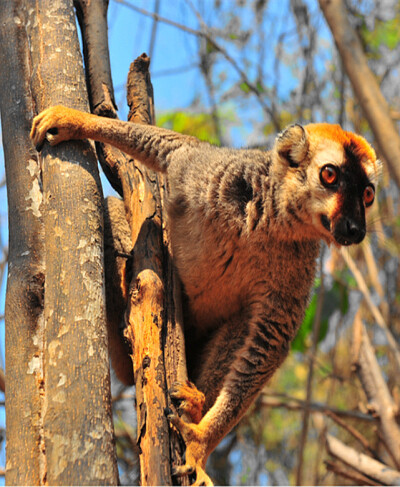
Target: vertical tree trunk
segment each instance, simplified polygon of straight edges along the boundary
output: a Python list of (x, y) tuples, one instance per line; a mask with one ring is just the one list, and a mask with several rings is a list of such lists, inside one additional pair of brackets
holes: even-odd
[[(26, 111), (22, 118), (26, 123), (17, 125), (7, 97), (19, 108), (19, 104), (13, 97), (15, 85), (13, 77), (2, 77), (2, 114), (5, 130), (4, 137), (13, 142), (6, 153), (7, 178), (10, 206), (10, 232), (19, 231), (26, 240), (14, 251), (14, 236), (10, 237), (10, 255), (25, 256), (25, 268), (11, 260), (11, 271), (15, 265), (29, 272), (19, 295), (14, 279), (10, 279), (7, 300), (7, 483), (14, 484), (88, 485), (116, 484), (118, 480), (110, 403), (110, 392), (104, 298), (102, 193), (94, 153), (88, 142), (72, 142), (55, 148), (45, 147), (40, 158), (40, 169), (33, 156), (30, 161), (25, 155), (30, 153), (29, 128), (32, 115), (32, 98), (36, 113), (51, 105), (61, 104), (85, 110), (88, 105), (72, 0), (43, 0), (34, 4), (28, 0), (9, 0), (2, 7), (3, 67), (8, 64), (7, 72), (21, 75), (20, 100), (29, 93)], [(27, 438), (29, 422), (31, 438), (26, 440), (30, 462), (27, 466), (21, 458), (25, 453), (25, 447), (18, 437), (18, 420), (23, 424), (19, 429)], [(23, 185), (8, 177), (17, 177), (11, 169), (12, 160), (7, 157), (21, 158), (20, 171), (24, 178)], [(27, 317), (16, 314), (15, 308), (26, 301), (26, 314), (33, 309), (39, 311)], [(42, 262), (44, 262), (44, 312), (40, 295)], [(11, 343), (16, 327), (22, 324), (23, 339)], [(39, 292), (26, 292), (32, 281), (39, 283)], [(12, 154), (14, 145), (25, 148), (24, 153)], [(34, 266), (29, 260), (29, 253), (39, 262)], [(13, 51), (8, 51), (18, 39), (22, 38)], [(14, 197), (14, 190), (18, 191), (19, 200)], [(26, 219), (35, 216), (31, 225)], [(29, 42), (30, 52), (25, 49)]]
[(36, 152), (28, 139), (33, 112), (30, 85), (29, 47), (25, 29), (26, 19), (21, 1), (3, 0), (0, 10), (0, 60), (1, 64), (0, 87), (0, 102), (9, 212), (9, 265), (5, 316), (6, 326), (6, 372), (7, 384), (6, 397), (7, 467), (6, 482), (10, 485), (39, 485), (43, 455), (41, 438), (42, 394), (43, 375), (42, 371), (43, 314), (44, 259), (42, 213), (43, 208), (39, 165)]
[(330, 28), (347, 74), (351, 82), (354, 91), (377, 141), (379, 147), (399, 188), (400, 186), (400, 137), (391, 117), (388, 104), (382, 94), (375, 77), (368, 65), (366, 57), (357, 34), (348, 20), (348, 13), (342, 0), (319, 0), (320, 6)]
[[(175, 433), (170, 432), (164, 413), (164, 406), (171, 406), (167, 391), (175, 380), (187, 380), (180, 297), (180, 286), (172, 266), (170, 255), (169, 240), (163, 218), (163, 205), (164, 183), (163, 178), (132, 160), (115, 148), (102, 144), (97, 144), (99, 158), (111, 183), (123, 196), (133, 244), (133, 271), (128, 308), (126, 315), (128, 323), (127, 334), (133, 350), (133, 368), (135, 373), (138, 426), (138, 443), (140, 451), (141, 485), (171, 484), (170, 463), (181, 464), (183, 451), (180, 442)], [(96, 114), (116, 117), (109, 63), (106, 17), (108, 0), (75, 0), (82, 33), (88, 82), (92, 109)], [(131, 66), (128, 81), (128, 103), (130, 107), (129, 121), (139, 123), (154, 123), (153, 99), (149, 71), (149, 59), (143, 54)], [(188, 482), (188, 478), (182, 478), (182, 483)]]

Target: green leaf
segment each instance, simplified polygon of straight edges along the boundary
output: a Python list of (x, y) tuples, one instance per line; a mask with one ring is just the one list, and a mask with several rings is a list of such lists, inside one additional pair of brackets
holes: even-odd
[(308, 348), (306, 341), (311, 332), (315, 318), (317, 306), (318, 295), (315, 293), (312, 298), (311, 302), (306, 311), (304, 319), (296, 337), (295, 338), (292, 343), (292, 350), (296, 351), (303, 352)]
[(265, 91), (263, 86), (261, 82), (259, 81), (257, 81), (256, 86), (258, 92), (260, 93), (264, 93), (264, 91)]
[[(196, 114), (184, 112), (176, 112), (172, 113), (167, 113), (158, 117), (158, 125), (165, 127), (180, 133), (195, 136), (201, 140), (204, 140), (214, 144), (219, 145), (220, 143), (216, 133), (214, 122), (211, 115), (202, 113)], [(228, 121), (228, 114), (222, 118)]]
[[(329, 320), (335, 311), (339, 310), (342, 315), (346, 314), (349, 308), (348, 288), (339, 282), (335, 281), (331, 289), (325, 291), (322, 306), (321, 321), (318, 342), (322, 341), (326, 337), (329, 327)], [(318, 298), (319, 297), (318, 290), (321, 283), (318, 279), (315, 286), (316, 290), (306, 311), (304, 319), (297, 335), (292, 343), (292, 349), (296, 351), (303, 352), (311, 345), (311, 333), (315, 322)]]
[(247, 83), (246, 82), (242, 82), (239, 86), (242, 91), (247, 94), (251, 91), (251, 89)]
[(376, 20), (374, 30), (368, 30), (365, 24), (362, 26), (360, 31), (363, 39), (367, 46), (373, 53), (378, 54), (379, 52), (379, 48), (383, 45), (392, 50), (396, 48), (400, 41), (400, 18), (398, 14), (395, 17), (387, 21)]

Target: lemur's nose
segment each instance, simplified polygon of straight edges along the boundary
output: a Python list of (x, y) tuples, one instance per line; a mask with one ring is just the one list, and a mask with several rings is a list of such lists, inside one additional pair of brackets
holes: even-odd
[(341, 245), (345, 245), (358, 244), (364, 239), (366, 232), (365, 221), (359, 221), (353, 218), (344, 216), (337, 223), (334, 230), (334, 237), (337, 242)]

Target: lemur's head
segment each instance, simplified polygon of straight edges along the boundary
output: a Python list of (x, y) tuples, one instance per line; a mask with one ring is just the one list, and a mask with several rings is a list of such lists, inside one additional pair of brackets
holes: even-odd
[(380, 171), (380, 164), (373, 149), (364, 138), (353, 133), (344, 131), (339, 125), (325, 124), (310, 124), (304, 127), (297, 125), (291, 126), (278, 136), (274, 148), (274, 171), (283, 183), (280, 193), (288, 218), (298, 219), (303, 232), (308, 228), (311, 234), (315, 232), (327, 241), (342, 245), (360, 244), (366, 233), (366, 211), (373, 203), (375, 196), (375, 187)]

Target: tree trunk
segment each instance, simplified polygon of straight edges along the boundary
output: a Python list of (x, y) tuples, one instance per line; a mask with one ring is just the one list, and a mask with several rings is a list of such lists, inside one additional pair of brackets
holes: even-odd
[[(133, 247), (133, 270), (127, 314), (127, 335), (133, 350), (133, 370), (135, 377), (138, 426), (138, 441), (140, 456), (141, 485), (170, 485), (172, 481), (170, 475), (170, 463), (182, 464), (183, 448), (176, 434), (169, 431), (163, 408), (171, 405), (167, 391), (175, 381), (187, 379), (179, 282), (174, 272), (170, 255), (170, 245), (163, 217), (164, 182), (162, 177), (135, 162), (115, 148), (102, 144), (96, 144), (98, 155), (106, 174), (114, 188), (123, 195), (127, 219), (130, 224)], [(106, 20), (107, 0), (75, 0), (82, 33), (92, 111), (99, 115), (117, 117), (110, 72)], [(143, 54), (131, 66), (128, 82), (128, 103), (130, 107), (129, 121), (139, 123), (154, 123), (152, 88), (148, 69), (150, 60)], [(187, 484), (188, 478), (181, 478), (182, 482)]]
[[(45, 146), (40, 158), (40, 170), (30, 146), (29, 131), (33, 111), (37, 113), (50, 105), (61, 104), (85, 110), (88, 105), (72, 0), (43, 0), (33, 8), (29, 0), (10, 0), (2, 6), (3, 64), (11, 79), (2, 78), (2, 109), (4, 137), (20, 148), (25, 147), (25, 155), (5, 153), (8, 168), (14, 163), (8, 157), (20, 158), (19, 174), (24, 174), (24, 182), (8, 179), (17, 171), (7, 172), (7, 183), (10, 205), (10, 231), (17, 231), (26, 238), (16, 251), (10, 234), (10, 255), (25, 256), (27, 277), (21, 279), (26, 290), (36, 277), (39, 292), (21, 293), (12, 278), (9, 283), (7, 301), (7, 483), (16, 484), (89, 485), (116, 484), (118, 480), (111, 413), (109, 375), (105, 315), (103, 261), (103, 225), (102, 194), (95, 156), (88, 142), (72, 142), (53, 148)], [(7, 106), (16, 86), (14, 78), (20, 78), (21, 91), (19, 98), (28, 97), (26, 112), (21, 118), (26, 125), (9, 125)], [(39, 310), (28, 319), (16, 314), (16, 306), (26, 301), (28, 310)], [(31, 432), (24, 425), (19, 427), (28, 439), (20, 441), (15, 424), (19, 422), (30, 425)], [(13, 341), (13, 330), (18, 325), (23, 328), (22, 339)], [(25, 441), (31, 461), (27, 466), (21, 458), (25, 453)], [(11, 260), (11, 270), (15, 265), (19, 272), (23, 267)], [(43, 277), (44, 264), (44, 302), (41, 297)], [(35, 216), (30, 226), (25, 220)], [(16, 214), (22, 214), (20, 222), (16, 221)], [(14, 196), (15, 191), (20, 194), (19, 202)], [(14, 143), (17, 136), (21, 138), (21, 143)], [(14, 107), (20, 105), (14, 100)]]
[(398, 186), (400, 187), (400, 137), (391, 117), (388, 104), (382, 94), (375, 77), (368, 65), (365, 54), (357, 34), (348, 20), (348, 13), (342, 0), (318, 0), (330, 28), (347, 74), (351, 82), (354, 91), (377, 141), (380, 150), (388, 164), (390, 171)]
[(2, 68), (0, 78), (0, 102), (9, 212), (9, 266), (5, 315), (6, 329), (6, 376), (7, 384), (6, 399), (7, 467), (6, 483), (12, 485), (36, 485), (40, 483), (43, 461), (43, 448), (41, 424), (43, 401), (42, 394), (43, 328), (44, 256), (42, 211), (43, 211), (40, 170), (36, 152), (30, 143), (29, 134), (33, 111), (30, 83), (29, 46), (25, 28), (26, 17), (22, 1), (3, 1), (0, 11), (0, 59)]

